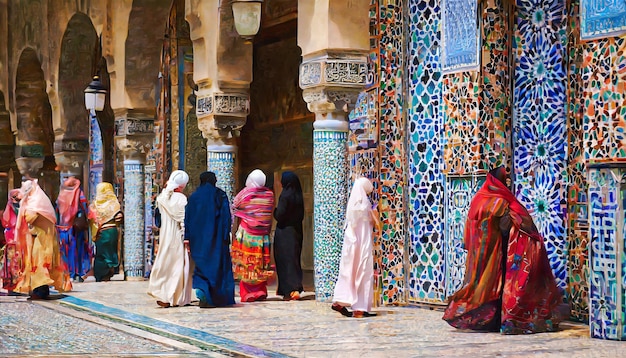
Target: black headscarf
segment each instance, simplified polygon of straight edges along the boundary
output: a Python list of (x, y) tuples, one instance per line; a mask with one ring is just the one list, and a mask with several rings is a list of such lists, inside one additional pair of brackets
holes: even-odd
[(301, 184), (297, 175), (289, 170), (282, 173), (281, 180), (281, 184), (283, 188), (276, 208), (274, 212), (274, 216), (277, 221), (277, 227), (282, 228), (286, 226), (293, 226), (298, 227), (301, 232), (302, 221), (304, 217), (304, 205)]
[(216, 176), (214, 172), (206, 171), (207, 172), (203, 172), (200, 176), (200, 185), (203, 185), (208, 183), (214, 186), (216, 185), (217, 181), (217, 180)]
[(489, 173), (501, 182), (506, 185), (507, 185), (506, 181), (507, 177), (506, 169), (504, 166), (500, 166), (491, 170)]

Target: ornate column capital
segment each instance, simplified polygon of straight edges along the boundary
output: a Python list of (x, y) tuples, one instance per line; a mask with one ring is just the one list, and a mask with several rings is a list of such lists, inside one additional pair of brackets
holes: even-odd
[(219, 141), (223, 141), (234, 136), (238, 136), (241, 129), (245, 124), (250, 111), (250, 98), (249, 93), (243, 92), (210, 92), (202, 93), (201, 90), (196, 99), (196, 113), (198, 121), (198, 126), (206, 139), (211, 139)]
[(307, 103), (309, 110), (315, 113), (344, 112), (349, 112), (355, 104), (359, 93), (365, 88), (367, 71), (367, 61), (366, 54), (357, 51), (347, 52), (338, 52), (324, 51), (305, 58), (300, 66), (299, 84), (303, 91), (303, 98)]
[(20, 157), (15, 159), (19, 171), (22, 176), (32, 178), (37, 178), (39, 172), (43, 167), (44, 161), (44, 157)]
[(154, 130), (154, 117), (139, 113), (132, 113), (128, 111), (121, 110), (116, 112), (115, 127), (115, 143), (117, 148), (123, 156), (125, 160), (137, 160), (144, 165), (146, 159), (146, 155), (152, 146), (155, 135)]

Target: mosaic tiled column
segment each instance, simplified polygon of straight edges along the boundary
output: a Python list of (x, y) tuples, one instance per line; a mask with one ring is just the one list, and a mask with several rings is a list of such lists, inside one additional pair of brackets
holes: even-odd
[(217, 178), (217, 186), (226, 192), (232, 203), (235, 193), (235, 159), (237, 147), (232, 145), (212, 145), (207, 147), (207, 166), (208, 170), (214, 172)]
[(104, 166), (104, 161), (103, 140), (102, 135), (95, 111), (92, 110), (90, 114), (89, 150), (89, 177), (85, 186), (90, 202), (94, 200), (96, 195), (96, 188), (98, 184), (102, 182), (102, 178)]
[(349, 128), (347, 114), (350, 108), (356, 103), (357, 97), (365, 82), (366, 66), (365, 57), (357, 57), (347, 60), (336, 54), (327, 54), (323, 56), (307, 60), (300, 67), (300, 85), (303, 89), (303, 96), (310, 110), (315, 113), (313, 158), (314, 190), (314, 275), (316, 299), (323, 302), (331, 300), (338, 275), (340, 258), (343, 241), (344, 220), (348, 197), (349, 181), (347, 138)]
[(146, 258), (145, 245), (146, 238), (145, 227), (145, 170), (146, 154), (151, 147), (154, 136), (154, 123), (152, 119), (143, 115), (133, 115), (125, 112), (116, 114), (116, 147), (123, 157), (124, 171), (124, 219), (123, 254), (123, 264), (125, 279), (135, 281), (144, 279)]
[[(342, 118), (331, 120), (325, 120), (323, 124), (314, 123), (313, 165), (314, 181), (314, 260), (316, 298), (320, 301), (326, 301), (332, 298), (334, 288), (338, 275), (339, 264), (343, 240), (344, 221), (349, 189), (347, 153), (347, 122)], [(326, 117), (333, 117), (329, 112)]]
[(124, 238), (123, 252), (124, 260), (124, 272), (126, 280), (141, 280), (144, 276), (145, 253), (144, 210), (144, 180), (145, 172), (144, 163), (138, 160), (128, 159), (124, 159), (124, 166)]

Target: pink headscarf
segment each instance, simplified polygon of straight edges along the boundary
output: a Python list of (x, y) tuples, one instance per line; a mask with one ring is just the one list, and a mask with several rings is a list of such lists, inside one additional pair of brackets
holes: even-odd
[(65, 180), (62, 186), (59, 194), (57, 200), (58, 211), (60, 216), (59, 224), (64, 225), (71, 225), (74, 217), (75, 217), (78, 211), (81, 191), (80, 188), (80, 180), (72, 176)]
[(38, 184), (37, 178), (32, 180), (23, 181), (21, 191), (22, 189), (23, 197), (18, 214), (18, 222), (16, 226), (17, 231), (20, 232), (20, 225), (25, 224), (25, 220), (22, 220), (26, 211), (35, 212), (48, 220), (53, 224), (56, 224), (56, 216), (54, 208), (49, 198)]
[(18, 203), (21, 199), (21, 190), (16, 188), (9, 191), (7, 204), (3, 213), (2, 220), (2, 225), (5, 227), (13, 226), (15, 224), (12, 219), (17, 217), (17, 213), (15, 213), (14, 208), (14, 204)]

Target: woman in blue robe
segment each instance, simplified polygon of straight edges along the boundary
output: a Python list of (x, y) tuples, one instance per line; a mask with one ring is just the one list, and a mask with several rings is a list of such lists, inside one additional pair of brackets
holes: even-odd
[(185, 215), (185, 236), (189, 243), (190, 254), (195, 264), (193, 275), (193, 286), (201, 308), (227, 306), (235, 304), (234, 293), (234, 280), (230, 252), (230, 237), (232, 220), (229, 201), (225, 192), (215, 186), (216, 180), (215, 174), (211, 172), (204, 172), (200, 177), (200, 186), (189, 198)]

